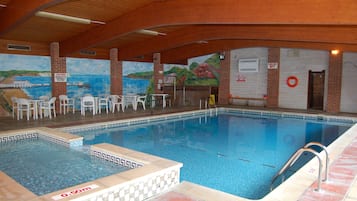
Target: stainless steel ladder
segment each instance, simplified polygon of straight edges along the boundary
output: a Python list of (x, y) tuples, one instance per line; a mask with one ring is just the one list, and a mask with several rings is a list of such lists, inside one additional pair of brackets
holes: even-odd
[(284, 173), (287, 169), (291, 167), (304, 152), (309, 152), (315, 155), (318, 159), (319, 163), (318, 182), (318, 187), (314, 190), (318, 191), (320, 190), (321, 184), (322, 164), (322, 160), (320, 156), (318, 155), (319, 153), (311, 148), (309, 147), (316, 146), (317, 146), (323, 149), (326, 155), (325, 169), (325, 173), (324, 178), (322, 181), (326, 181), (327, 180), (328, 170), (329, 158), (327, 150), (325, 146), (320, 143), (316, 142), (311, 142), (309, 143), (308, 143), (303, 147), (297, 150), (290, 158), (280, 170), (273, 178), (271, 183), (270, 190), (273, 190), (273, 185), (276, 179)]

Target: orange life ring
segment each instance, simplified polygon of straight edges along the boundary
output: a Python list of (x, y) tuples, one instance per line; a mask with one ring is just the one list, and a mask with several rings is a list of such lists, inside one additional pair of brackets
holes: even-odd
[(298, 78), (295, 76), (289, 76), (286, 81), (286, 84), (290, 87), (292, 88), (297, 86), (298, 84)]

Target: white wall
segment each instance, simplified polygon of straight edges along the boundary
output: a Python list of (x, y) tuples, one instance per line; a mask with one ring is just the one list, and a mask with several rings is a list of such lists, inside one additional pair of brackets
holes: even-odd
[[(267, 94), (267, 64), (268, 48), (245, 48), (243, 49), (231, 50), (231, 64), (230, 68), (231, 72), (230, 79), (230, 92), (233, 96), (237, 96), (255, 98), (261, 98)], [(259, 58), (259, 72), (247, 72), (243, 73), (238, 71), (238, 65), (239, 59), (249, 59), (253, 58)], [(244, 81), (236, 81), (239, 75)], [(238, 100), (234, 100), (234, 103), (240, 104)], [(263, 104), (258, 102), (255, 104)]]
[(350, 53), (346, 52), (343, 56), (343, 65), (342, 80), (341, 101), (341, 105), (340, 109), (342, 113), (343, 112), (357, 113), (357, 59), (357, 53)]
[[(321, 71), (325, 70), (324, 111), (326, 107), (328, 90), (327, 86), (328, 80), (329, 51), (302, 49), (297, 49), (281, 48), (280, 57), (279, 103), (279, 107), (283, 108), (300, 109), (307, 109), (308, 93), (308, 80), (309, 70), (316, 71)], [(234, 96), (261, 98), (267, 93), (267, 68), (268, 48), (244, 48), (231, 51), (231, 58), (230, 93)], [(341, 92), (341, 112), (346, 112), (357, 113), (357, 53), (345, 52), (343, 56), (342, 91)], [(242, 73), (238, 71), (238, 65), (239, 59), (245, 59), (248, 58), (259, 58), (259, 72), (249, 73)], [(299, 81), (298, 85), (294, 88), (288, 87), (286, 81), (289, 76), (296, 76)], [(245, 101), (234, 100), (234, 104), (247, 104)], [(237, 81), (238, 75), (246, 81)], [(260, 104), (258, 101), (256, 105)]]
[[(328, 70), (329, 55), (327, 51), (322, 51), (302, 49), (293, 49), (281, 48), (280, 57), (280, 68), (279, 107), (283, 108), (302, 109), (307, 109), (308, 89), (308, 74), (309, 70), (315, 71), (319, 71), (326, 70), (325, 79), (325, 96), (324, 107), (325, 109), (326, 102)], [(296, 76), (299, 81), (297, 86), (293, 88), (287, 86), (286, 81), (289, 76)]]

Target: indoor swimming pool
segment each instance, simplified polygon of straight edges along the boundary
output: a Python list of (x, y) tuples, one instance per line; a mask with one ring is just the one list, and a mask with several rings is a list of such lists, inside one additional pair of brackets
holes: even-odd
[[(155, 155), (183, 163), (181, 170), (181, 180), (192, 182), (242, 197), (253, 199), (260, 199), (270, 192), (271, 181), (274, 176), (294, 152), (309, 142), (319, 142), (327, 146), (352, 126), (356, 122), (345, 119), (327, 119), (321, 116), (306, 115), (289, 115), (283, 116), (277, 113), (267, 113), (251, 112), (243, 113), (239, 111), (219, 111), (217, 115), (211, 113), (207, 114), (166, 117), (154, 120), (149, 118), (123, 123), (107, 123), (96, 126), (84, 126), (64, 129), (67, 131), (84, 137), (83, 145), (90, 145), (104, 142)], [(310, 159), (313, 155), (305, 154), (290, 170), (288, 174), (292, 174)]]
[(0, 143), (0, 170), (37, 195), (42, 195), (90, 181), (103, 177), (125, 171), (131, 169), (91, 155), (85, 152), (81, 148), (75, 149), (69, 148), (53, 142), (38, 138), (30, 138), (32, 139), (27, 139), (5, 142), (7, 143)]

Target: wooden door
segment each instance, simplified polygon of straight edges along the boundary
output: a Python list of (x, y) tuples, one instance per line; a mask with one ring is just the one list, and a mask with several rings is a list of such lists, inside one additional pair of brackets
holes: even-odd
[(308, 94), (308, 108), (310, 109), (323, 110), (324, 96), (324, 89), (325, 75), (325, 71), (317, 72), (309, 71), (309, 75)]

